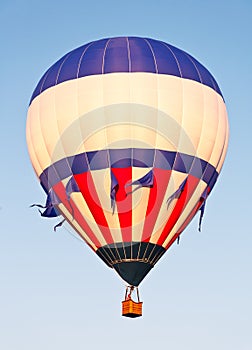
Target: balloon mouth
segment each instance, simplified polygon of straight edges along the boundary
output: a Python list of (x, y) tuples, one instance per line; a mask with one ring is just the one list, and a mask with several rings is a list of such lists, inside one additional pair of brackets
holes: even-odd
[(165, 252), (165, 248), (159, 245), (148, 242), (119, 242), (111, 244), (106, 245), (99, 248), (96, 252), (101, 259), (110, 267), (114, 269), (120, 276), (124, 280), (129, 284), (137, 287)]
[(144, 278), (154, 266), (150, 263), (142, 260), (130, 260), (123, 261), (113, 264), (113, 267), (123, 280), (127, 282), (129, 284), (137, 287), (141, 282)]

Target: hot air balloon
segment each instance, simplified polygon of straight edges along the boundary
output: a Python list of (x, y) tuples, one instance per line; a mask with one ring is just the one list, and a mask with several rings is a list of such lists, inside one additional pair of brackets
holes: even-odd
[(90, 42), (68, 53), (51, 66), (42, 77), (34, 91), (30, 101), (27, 122), (27, 143), (32, 164), (47, 197), (42, 216), (51, 217), (62, 216), (105, 264), (114, 269), (129, 286), (123, 304), (123, 315), (131, 317), (140, 316), (142, 312), (140, 299), (132, 305), (131, 293), (141, 282), (168, 249), (179, 237), (199, 210), (201, 222), (206, 200), (216, 181), (223, 165), (228, 143), (228, 121), (224, 99), (216, 81), (209, 71), (191, 55), (167, 43), (149, 38), (129, 37), (116, 37)]

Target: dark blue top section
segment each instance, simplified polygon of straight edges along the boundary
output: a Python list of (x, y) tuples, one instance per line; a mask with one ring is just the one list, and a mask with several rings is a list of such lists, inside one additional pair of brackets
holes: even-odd
[(210, 87), (222, 96), (221, 92), (215, 80), (209, 71), (201, 64), (191, 56), (185, 52), (167, 43), (152, 39), (133, 37), (116, 37), (95, 41), (80, 47), (70, 52), (64, 56), (48, 69), (39, 82), (33, 93), (30, 103), (37, 96), (49, 87), (59, 84), (65, 81), (91, 75), (104, 74), (119, 72), (145, 72), (171, 75), (194, 80)]

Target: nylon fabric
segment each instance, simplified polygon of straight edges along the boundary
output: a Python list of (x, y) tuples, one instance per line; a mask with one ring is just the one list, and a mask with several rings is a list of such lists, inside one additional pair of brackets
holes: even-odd
[(107, 265), (114, 268), (129, 284), (138, 285), (164, 253), (178, 238), (200, 209), (202, 214), (205, 203), (217, 180), (226, 155), (229, 134), (226, 108), (222, 94), (214, 78), (206, 68), (189, 54), (169, 44), (149, 38), (120, 37), (102, 39), (84, 45), (68, 53), (50, 67), (40, 80), (31, 98), (27, 120), (27, 143), (32, 164), (42, 186), (49, 198), (51, 193), (55, 194), (57, 201), (50, 201), (50, 210), (44, 212), (50, 217), (59, 212), (81, 237)]

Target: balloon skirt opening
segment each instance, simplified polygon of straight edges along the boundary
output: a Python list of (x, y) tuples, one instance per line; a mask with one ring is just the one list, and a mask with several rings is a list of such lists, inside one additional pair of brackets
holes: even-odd
[(100, 247), (96, 252), (99, 257), (110, 267), (116, 270), (116, 271), (124, 281), (126, 281), (129, 285), (137, 287), (153, 267), (160, 258), (166, 251), (166, 249), (159, 245), (148, 242), (119, 242), (110, 244)]
[(122, 301), (122, 316), (128, 317), (131, 318), (141, 317), (142, 315), (142, 302), (136, 302), (132, 300), (124, 300), (126, 301)]
[(128, 262), (124, 262), (116, 263), (113, 266), (113, 267), (121, 277), (122, 279), (128, 283), (133, 286), (138, 286), (144, 278), (154, 266), (147, 262), (137, 261), (126, 261)]

